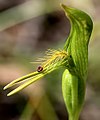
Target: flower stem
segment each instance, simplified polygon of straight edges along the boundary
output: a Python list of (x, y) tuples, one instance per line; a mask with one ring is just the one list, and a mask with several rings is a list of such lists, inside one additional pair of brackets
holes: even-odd
[(72, 81), (71, 88), (71, 93), (72, 95), (71, 94), (72, 98), (72, 113), (69, 113), (69, 120), (78, 120), (79, 116), (78, 107), (78, 82), (79, 78), (78, 80), (74, 75), (75, 79), (72, 79), (71, 83)]
[(69, 115), (69, 120), (78, 120), (79, 116), (78, 115), (72, 116), (74, 115)]

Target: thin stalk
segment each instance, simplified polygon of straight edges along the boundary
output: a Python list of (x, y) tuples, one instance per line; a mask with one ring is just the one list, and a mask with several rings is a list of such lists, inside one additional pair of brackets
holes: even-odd
[(72, 79), (71, 89), (72, 91), (71, 90), (72, 98), (72, 113), (69, 113), (69, 120), (78, 120), (79, 116), (79, 113), (77, 109), (78, 109), (78, 78), (77, 77), (74, 79)]

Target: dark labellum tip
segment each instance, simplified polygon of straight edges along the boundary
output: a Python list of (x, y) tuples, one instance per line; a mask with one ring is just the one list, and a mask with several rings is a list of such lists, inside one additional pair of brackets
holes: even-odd
[(39, 72), (43, 71), (43, 67), (42, 66), (38, 66), (37, 71)]

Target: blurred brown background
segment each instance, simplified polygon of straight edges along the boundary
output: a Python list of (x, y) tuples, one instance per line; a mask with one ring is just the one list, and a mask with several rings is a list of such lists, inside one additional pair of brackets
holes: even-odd
[(69, 1), (65, 0), (0, 0), (0, 120), (67, 120), (68, 118), (67, 111), (63, 100), (61, 88), (61, 78), (63, 69), (57, 70), (52, 73), (41, 80), (31, 85), (20, 92), (10, 97), (5, 96), (10, 90), (3, 91), (3, 87), (10, 82), (15, 79), (21, 76), (29, 73), (37, 69), (37, 67), (30, 63), (40, 56), (44, 55), (44, 51), (49, 48), (53, 48), (55, 49), (59, 48), (63, 48), (64, 43), (70, 31), (70, 25), (69, 21), (65, 16), (64, 12), (61, 9), (59, 4), (64, 3), (67, 5), (78, 8), (88, 13), (92, 18), (94, 22), (94, 28), (93, 32), (89, 46), (89, 70), (88, 75), (86, 97), (85, 104), (80, 117), (80, 120), (100, 120), (100, 57), (99, 53), (100, 49), (100, 1), (98, 0), (86, 0), (82, 1), (82, 0), (78, 1), (72, 0)]

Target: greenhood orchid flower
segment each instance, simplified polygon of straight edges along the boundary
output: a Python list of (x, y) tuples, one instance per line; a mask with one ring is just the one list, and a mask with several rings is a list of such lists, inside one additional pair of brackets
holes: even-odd
[(69, 120), (78, 120), (80, 112), (82, 108), (84, 102), (86, 83), (87, 74), (88, 62), (88, 47), (89, 41), (91, 34), (93, 26), (93, 23), (91, 19), (88, 14), (84, 13), (83, 11), (77, 10), (78, 9), (68, 7), (64, 5), (61, 5), (62, 7), (69, 19), (71, 24), (71, 29), (70, 34), (67, 40), (63, 49), (64, 50), (53, 50), (49, 49), (46, 53), (46, 54), (47, 55), (42, 58), (38, 59), (37, 63), (41, 64), (40, 65), (37, 69), (37, 71), (17, 79), (13, 81), (3, 88), (5, 89), (9, 88), (17, 84), (21, 84), (19, 87), (10, 92), (7, 96), (13, 95), (14, 94), (31, 84), (41, 78), (48, 74), (56, 69), (58, 69), (61, 67), (65, 67), (65, 70), (62, 77), (62, 91), (66, 107), (68, 111), (69, 116)]

